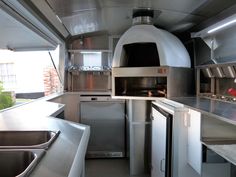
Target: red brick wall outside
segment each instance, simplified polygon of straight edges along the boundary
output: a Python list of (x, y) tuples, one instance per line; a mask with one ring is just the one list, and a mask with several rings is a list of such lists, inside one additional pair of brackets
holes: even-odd
[(52, 93), (56, 93), (58, 91), (59, 85), (59, 79), (57, 73), (53, 67), (46, 67), (48, 68), (44, 68), (44, 72), (43, 75), (44, 73), (43, 79), (44, 77), (44, 92), (45, 96), (52, 94)]

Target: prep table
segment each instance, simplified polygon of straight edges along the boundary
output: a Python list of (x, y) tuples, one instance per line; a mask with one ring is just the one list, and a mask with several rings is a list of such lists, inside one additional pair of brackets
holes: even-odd
[[(183, 104), (187, 107), (195, 110), (201, 112), (203, 121), (208, 118), (208, 125), (211, 127), (208, 127), (213, 133), (218, 134), (217, 131), (220, 132), (224, 132), (224, 134), (227, 134), (227, 131), (230, 131), (230, 129), (235, 130), (236, 122), (236, 104), (223, 101), (221, 101), (214, 99), (210, 99), (198, 97), (184, 97), (180, 98), (172, 98), (172, 100)], [(217, 144), (205, 142), (202, 139), (202, 143), (206, 145), (207, 147), (215, 152), (233, 164), (236, 165), (236, 144), (227, 143), (221, 142), (223, 143), (215, 143)], [(202, 124), (202, 125), (206, 123), (206, 121)], [(222, 128), (224, 128), (225, 127), (224, 131)], [(229, 135), (232, 136), (234, 135)]]

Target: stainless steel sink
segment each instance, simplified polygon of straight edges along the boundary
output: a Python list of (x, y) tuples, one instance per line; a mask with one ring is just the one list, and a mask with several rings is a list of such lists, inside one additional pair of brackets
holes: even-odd
[(0, 176), (3, 177), (27, 177), (35, 166), (36, 166), (39, 161), (45, 152), (45, 150), (41, 149), (31, 149), (33, 150), (23, 149), (19, 150), (15, 149), (1, 149), (0, 152)]
[(23, 149), (40, 148), (47, 149), (52, 143), (56, 138), (59, 135), (60, 131), (0, 131), (0, 149), (10, 149), (8, 148), (15, 149)]

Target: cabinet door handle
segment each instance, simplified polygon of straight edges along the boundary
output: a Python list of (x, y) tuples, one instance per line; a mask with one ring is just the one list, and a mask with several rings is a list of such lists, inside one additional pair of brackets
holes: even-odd
[(161, 172), (165, 172), (165, 159), (162, 159), (160, 165), (160, 170)]

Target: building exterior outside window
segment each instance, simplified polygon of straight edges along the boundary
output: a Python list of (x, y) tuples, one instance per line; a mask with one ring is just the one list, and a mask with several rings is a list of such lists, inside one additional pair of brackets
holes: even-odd
[(14, 63), (0, 63), (0, 81), (2, 81), (3, 85), (4, 91), (11, 91), (15, 90), (17, 82), (16, 84), (16, 75)]
[(61, 85), (58, 77), (57, 72), (54, 67), (52, 61), (53, 61), (56, 68), (60, 67), (59, 66), (59, 46), (56, 50), (50, 51), (52, 58), (49, 55), (49, 51), (38, 51), (14, 52), (6, 50), (0, 50), (0, 81), (2, 84), (3, 92), (10, 92), (17, 99), (16, 104), (19, 99), (24, 100), (34, 99), (52, 94), (60, 91)]

